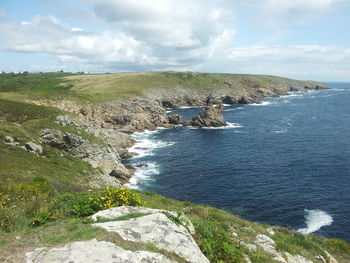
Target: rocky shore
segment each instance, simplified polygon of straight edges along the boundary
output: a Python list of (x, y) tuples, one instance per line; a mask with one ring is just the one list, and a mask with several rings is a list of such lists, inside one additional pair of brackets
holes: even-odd
[[(106, 184), (118, 185), (126, 183), (132, 177), (134, 170), (130, 167), (125, 167), (121, 159), (133, 157), (134, 153), (127, 151), (135, 142), (132, 137), (132, 133), (147, 130), (154, 130), (158, 127), (172, 128), (176, 125), (204, 127), (214, 127), (225, 126), (226, 123), (222, 116), (223, 108), (222, 104), (230, 105), (259, 103), (262, 98), (269, 97), (276, 97), (297, 91), (303, 92), (327, 88), (321, 83), (306, 81), (291, 82), (288, 86), (284, 83), (275, 83), (270, 86), (262, 86), (259, 81), (243, 80), (237, 83), (228, 79), (222, 86), (212, 89), (186, 88), (180, 85), (175, 85), (168, 87), (148, 89), (146, 94), (139, 96), (134, 96), (126, 99), (116, 98), (100, 103), (81, 103), (74, 100), (28, 100), (28, 102), (59, 108), (73, 114), (69, 116), (58, 116), (57, 122), (64, 126), (73, 125), (104, 140), (105, 146), (96, 145), (67, 134), (62, 134), (58, 131), (42, 131), (41, 137), (44, 143), (61, 149), (89, 162), (93, 166), (101, 169), (106, 179), (108, 175), (116, 179), (112, 184), (110, 179), (104, 180)], [(167, 116), (166, 109), (183, 107), (185, 106), (198, 106), (206, 108), (199, 114), (189, 121), (183, 121), (180, 115)]]

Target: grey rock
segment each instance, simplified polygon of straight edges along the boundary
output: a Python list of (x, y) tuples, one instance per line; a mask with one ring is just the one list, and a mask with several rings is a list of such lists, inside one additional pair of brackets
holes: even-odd
[(72, 263), (70, 262), (79, 263), (176, 263), (176, 261), (171, 260), (162, 254), (146, 251), (134, 251), (126, 250), (110, 242), (94, 240), (69, 243), (62, 247), (52, 248), (51, 249), (39, 248), (31, 252), (26, 253), (27, 263)]
[(258, 234), (255, 239), (255, 243), (264, 249), (267, 253), (271, 254), (272, 258), (277, 261), (284, 263), (313, 263), (313, 262), (305, 258), (300, 255), (292, 255), (286, 252), (284, 253), (286, 257), (283, 257), (282, 253), (276, 250), (276, 246), (274, 241), (269, 237), (263, 234)]
[(216, 106), (208, 106), (203, 109), (199, 114), (192, 119), (191, 124), (192, 126), (203, 127), (217, 127), (226, 126), (227, 124), (224, 119), (222, 114), (224, 109), (222, 104), (220, 104)]
[(275, 231), (270, 227), (265, 230), (269, 233), (268, 234), (272, 236), (275, 235)]
[(288, 263), (284, 258), (281, 253), (280, 253), (276, 250), (276, 246), (274, 240), (273, 240), (269, 237), (263, 234), (259, 234), (256, 236), (255, 243), (258, 245), (263, 248), (263, 250), (272, 255), (272, 258), (277, 261), (283, 262), (284, 263)]
[(124, 159), (128, 159), (133, 157), (138, 156), (138, 153), (126, 151), (124, 153), (123, 151), (120, 155), (121, 158)]
[(56, 117), (56, 122), (61, 125), (64, 126), (75, 125), (75, 123), (66, 115), (61, 115)]
[(4, 143), (8, 145), (14, 146), (18, 146), (19, 144), (19, 142), (16, 142), (15, 139), (10, 136), (5, 136), (5, 138)]
[[(116, 232), (125, 240), (137, 242), (152, 243), (159, 248), (177, 254), (189, 262), (194, 263), (209, 263), (208, 259), (204, 256), (186, 228), (181, 225), (177, 225), (170, 220), (165, 214), (158, 212), (149, 215), (122, 221), (117, 221), (102, 223), (96, 223), (92, 226), (100, 227), (110, 232)], [(130, 211), (130, 208), (123, 208), (119, 216), (124, 215), (125, 211)], [(132, 211), (151, 211), (147, 209), (145, 210), (136, 208)], [(115, 215), (118, 210), (117, 208), (113, 214)], [(112, 212), (110, 209), (109, 214)]]
[(131, 169), (127, 169), (124, 165), (120, 164), (118, 164), (110, 173), (109, 175), (114, 177), (118, 179), (122, 184), (127, 183), (132, 176), (133, 175), (130, 170)]
[(10, 136), (5, 136), (5, 143), (11, 144), (15, 142), (15, 140)]
[(244, 246), (244, 247), (253, 252), (256, 251), (257, 251), (257, 246), (255, 244), (247, 243), (243, 241), (240, 241), (240, 245)]
[(124, 175), (129, 171), (120, 163), (120, 157), (117, 150), (113, 147), (109, 145), (104, 146), (92, 143), (87, 140), (83, 139), (81, 136), (70, 133), (52, 129), (44, 129), (40, 134), (43, 140), (43, 142), (51, 146), (62, 150), (91, 164), (95, 168), (100, 168), (104, 174), (111, 174), (113, 170), (119, 171), (123, 170)]
[(91, 218), (95, 221), (97, 221), (97, 218), (100, 217), (106, 219), (112, 219), (127, 215), (133, 213), (139, 213), (150, 214), (166, 212), (164, 211), (166, 210), (148, 208), (144, 207), (137, 207), (125, 206), (121, 206), (119, 207), (115, 207), (105, 210), (100, 211), (94, 214)]
[(290, 263), (313, 263), (313, 262), (299, 255), (292, 255), (286, 252), (285, 254), (287, 259), (287, 262)]
[(171, 115), (168, 117), (170, 125), (171, 124), (178, 125), (182, 123), (182, 116), (179, 114), (174, 114), (172, 115)]
[(40, 154), (44, 151), (43, 150), (42, 146), (39, 145), (33, 142), (28, 142), (25, 144), (25, 148), (29, 151), (34, 152)]
[(137, 164), (136, 167), (148, 167), (148, 164), (145, 162), (144, 162)]

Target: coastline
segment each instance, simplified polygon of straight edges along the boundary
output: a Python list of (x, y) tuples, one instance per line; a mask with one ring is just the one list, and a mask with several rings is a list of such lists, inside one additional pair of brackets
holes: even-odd
[[(144, 156), (151, 156), (153, 155), (152, 151), (157, 148), (168, 147), (173, 145), (173, 143), (167, 144), (160, 142), (156, 142), (150, 141), (149, 136), (158, 132), (165, 129), (171, 129), (177, 127), (182, 127), (190, 129), (223, 129), (238, 128), (243, 127), (237, 123), (231, 123), (227, 122), (228, 126), (218, 127), (197, 127), (178, 125), (174, 125), (171, 127), (167, 127), (159, 126), (152, 130), (137, 131), (130, 134), (133, 140), (133, 145), (127, 148), (127, 152), (132, 156), (129, 158), (122, 159), (122, 163), (124, 160), (132, 162)], [(129, 187), (133, 189), (139, 189), (140, 180), (146, 179), (147, 180), (150, 176), (159, 174), (157, 166), (153, 161), (149, 163), (151, 167), (147, 167), (143, 166), (139, 167), (128, 162), (128, 166), (129, 165), (133, 166), (134, 174), (127, 183), (124, 184), (124, 186)], [(252, 102), (244, 104), (224, 104), (225, 107), (227, 107), (239, 105), (244, 106), (244, 105), (251, 106), (266, 106), (271, 104), (271, 102), (263, 101), (264, 98), (282, 98), (286, 97), (303, 96), (296, 93), (306, 93), (316, 91), (314, 90), (307, 90), (305, 91), (291, 91), (286, 94), (270, 97), (264, 97), (259, 100)], [(180, 106), (176, 108), (164, 108), (165, 112), (170, 115), (172, 111), (176, 110), (187, 109), (199, 109), (204, 107), (208, 105), (202, 105), (198, 106)], [(230, 111), (236, 109), (227, 109), (223, 111)], [(138, 155), (134, 155), (135, 152)]]

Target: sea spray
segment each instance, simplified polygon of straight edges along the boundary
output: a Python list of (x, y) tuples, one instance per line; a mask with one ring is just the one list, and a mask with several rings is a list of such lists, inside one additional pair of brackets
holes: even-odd
[(314, 210), (309, 210), (305, 209), (306, 228), (297, 229), (299, 230), (297, 231), (303, 234), (309, 234), (319, 230), (321, 227), (330, 225), (333, 223), (333, 219), (330, 215), (323, 211), (318, 209)]
[(138, 154), (137, 156), (130, 158), (134, 161), (131, 163), (136, 164), (140, 161), (145, 162), (145, 165), (139, 167), (136, 165), (135, 170), (135, 175), (131, 178), (126, 186), (131, 188), (138, 189), (140, 185), (152, 179), (152, 176), (156, 175), (160, 173), (159, 165), (155, 162), (151, 162), (141, 159), (145, 157), (152, 156), (155, 149), (172, 146), (176, 143), (172, 142), (167, 142), (155, 139), (154, 136), (166, 128), (160, 127), (153, 131), (146, 130), (143, 132), (136, 132), (132, 135), (136, 142), (129, 150), (130, 152), (134, 152)]

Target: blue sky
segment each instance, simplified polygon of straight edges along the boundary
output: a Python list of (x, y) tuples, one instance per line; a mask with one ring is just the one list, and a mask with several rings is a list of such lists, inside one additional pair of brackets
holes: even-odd
[(56, 71), (62, 69), (66, 71), (110, 72), (167, 70), (265, 74), (277, 75), (301, 79), (310, 79), (326, 81), (350, 81), (350, 0), (199, 0), (58, 0), (0, 0), (0, 71)]

